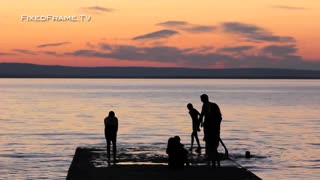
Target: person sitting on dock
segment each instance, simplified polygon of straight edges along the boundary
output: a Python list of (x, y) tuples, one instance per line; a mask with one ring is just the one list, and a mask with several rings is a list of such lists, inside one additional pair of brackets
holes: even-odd
[(184, 167), (184, 164), (186, 164), (186, 166), (189, 166), (188, 155), (188, 151), (185, 149), (183, 144), (181, 144), (179, 136), (177, 136), (169, 138), (167, 147), (166, 152), (168, 155), (168, 163), (169, 167), (175, 169), (179, 169)]
[(116, 116), (115, 118), (115, 113), (112, 111), (110, 111), (108, 116), (104, 119), (105, 131), (105, 136), (107, 144), (107, 152), (108, 164), (110, 167), (110, 145), (112, 141), (113, 151), (113, 163), (115, 166), (116, 162), (116, 142), (118, 127), (118, 120)]
[(192, 152), (194, 140), (195, 138), (198, 146), (198, 148), (196, 150), (197, 153), (199, 153), (201, 152), (201, 148), (198, 136), (198, 131), (200, 131), (200, 124), (199, 117), (200, 113), (195, 109), (191, 103), (188, 103), (187, 106), (188, 110), (189, 108), (189, 113), (191, 117), (192, 121), (192, 130), (193, 128), (191, 135), (191, 146), (189, 150)]

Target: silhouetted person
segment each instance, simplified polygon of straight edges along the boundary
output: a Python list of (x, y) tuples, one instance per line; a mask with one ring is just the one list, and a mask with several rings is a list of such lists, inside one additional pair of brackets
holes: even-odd
[(175, 158), (176, 156), (176, 144), (177, 144), (174, 138), (172, 137), (171, 136), (168, 140), (168, 142), (166, 152), (168, 155), (168, 164), (170, 168), (174, 168), (176, 165), (177, 167)]
[[(206, 143), (206, 153), (208, 157), (209, 163), (212, 161), (212, 167), (216, 167), (215, 162), (216, 160), (217, 162), (218, 167), (220, 167), (220, 160), (218, 150), (219, 143), (220, 137), (220, 127), (222, 119), (222, 114), (221, 114), (219, 106), (215, 103), (210, 102), (208, 96), (204, 94), (200, 96), (201, 100), (203, 103), (202, 110), (200, 116), (200, 121), (203, 126), (204, 132), (204, 139)], [(205, 117), (203, 122), (203, 117)]]
[(173, 137), (169, 138), (167, 147), (166, 152), (168, 155), (168, 164), (170, 168), (178, 169), (184, 167), (184, 164), (186, 164), (186, 166), (189, 166), (189, 162), (187, 157), (188, 153), (188, 152), (184, 147), (184, 145), (180, 143), (180, 137), (178, 136)]
[(252, 157), (251, 153), (249, 152), (251, 151), (246, 151), (245, 153), (245, 157), (248, 159)]
[(195, 138), (198, 146), (198, 147), (196, 151), (196, 152), (200, 153), (201, 149), (200, 142), (199, 143), (198, 133), (196, 132), (200, 131), (200, 122), (199, 117), (200, 113), (195, 109), (191, 103), (190, 102), (187, 106), (188, 110), (189, 108), (189, 113), (191, 117), (192, 121), (192, 130), (193, 128), (191, 135), (191, 144), (190, 151), (192, 151), (193, 147), (194, 140)]
[(108, 116), (104, 119), (105, 131), (105, 136), (107, 144), (107, 151), (108, 165), (110, 165), (110, 145), (112, 141), (113, 151), (113, 164), (116, 164), (116, 143), (118, 127), (118, 120), (116, 116), (115, 118), (115, 113), (112, 111), (110, 111)]

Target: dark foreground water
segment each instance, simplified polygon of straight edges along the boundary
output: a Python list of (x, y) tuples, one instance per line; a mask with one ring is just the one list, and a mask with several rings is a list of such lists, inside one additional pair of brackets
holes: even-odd
[[(139, 79), (0, 79), (0, 95), (1, 99), (0, 118), (0, 179), (64, 179), (70, 164), (76, 147), (80, 146), (93, 145), (104, 146), (103, 121), (109, 110), (114, 110), (119, 119), (120, 124), (118, 138), (121, 153), (126, 154), (122, 159), (126, 161), (145, 161), (164, 156), (167, 141), (170, 136), (179, 135), (186, 146), (190, 144), (191, 122), (186, 106), (190, 101), (200, 111), (201, 105), (199, 96), (204, 93), (208, 94), (211, 100), (219, 104), (223, 114), (222, 130), (221, 135), (233, 159), (256, 174), (264, 179), (320, 179), (320, 80), (201, 80), (187, 79), (183, 80)], [(251, 159), (246, 159), (242, 156), (247, 149), (256, 157)], [(203, 135), (201, 130), (200, 136), (202, 140)]]

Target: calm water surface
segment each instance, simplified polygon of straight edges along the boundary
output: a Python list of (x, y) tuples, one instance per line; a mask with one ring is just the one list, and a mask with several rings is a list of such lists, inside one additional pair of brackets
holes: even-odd
[[(77, 146), (96, 145), (103, 146), (105, 142), (103, 132), (103, 120), (109, 110), (114, 110), (118, 116), (120, 125), (118, 139), (120, 146), (129, 153), (133, 154), (140, 149), (150, 149), (156, 154), (163, 154), (166, 146), (167, 139), (171, 136), (180, 135), (183, 143), (188, 146), (190, 142), (191, 120), (185, 105), (190, 102), (194, 104), (195, 108), (201, 110), (200, 94), (207, 93), (212, 101), (216, 102), (221, 108), (223, 115), (221, 136), (228, 148), (233, 159), (256, 174), (264, 179), (320, 179), (320, 80), (202, 80), (186, 79), (182, 80), (140, 79), (0, 79), (0, 96), (1, 100), (0, 117), (0, 179), (65, 179), (66, 174)], [(242, 156), (247, 149), (256, 157), (251, 159), (244, 159)]]

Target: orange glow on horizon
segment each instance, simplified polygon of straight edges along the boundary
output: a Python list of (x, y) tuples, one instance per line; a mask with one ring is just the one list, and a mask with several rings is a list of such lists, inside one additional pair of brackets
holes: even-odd
[[(0, 36), (0, 62), (25, 62), (39, 64), (53, 64), (79, 66), (167, 66), (171, 67), (180, 66), (173, 61), (169, 63), (159, 62), (151, 62), (144, 58), (139, 61), (111, 59), (106, 59), (95, 57), (84, 57), (48, 55), (42, 52), (49, 51), (61, 55), (79, 50), (88, 49), (100, 51), (99, 44), (106, 43), (113, 46), (126, 45), (138, 47), (167, 46), (174, 47), (181, 49), (191, 48), (212, 47), (215, 51), (221, 48), (237, 46), (254, 46), (257, 50), (272, 44), (285, 45), (294, 45), (299, 49), (293, 54), (301, 57), (307, 61), (311, 60), (320, 62), (320, 54), (317, 49), (320, 45), (320, 24), (314, 21), (320, 18), (320, 12), (316, 10), (320, 8), (320, 2), (312, 1), (293, 2), (289, 0), (282, 1), (268, 0), (257, 1), (249, 0), (244, 3), (236, 0), (221, 1), (203, 0), (196, 3), (190, 0), (184, 1), (172, 1), (168, 0), (156, 1), (140, 0), (136, 2), (127, 0), (123, 1), (80, 1), (71, 0), (67, 3), (61, 0), (51, 1), (30, 0), (21, 2), (9, 1), (0, 3), (0, 16), (4, 18), (0, 22), (1, 31)], [(297, 41), (286, 43), (278, 43), (264, 41), (257, 43), (235, 34), (225, 32), (220, 25), (225, 22), (237, 22), (252, 25), (261, 28), (275, 36), (292, 37)], [(77, 16), (85, 14), (92, 17), (91, 22), (21, 22), (21, 15), (28, 15), (33, 16), (38, 15)], [(190, 26), (205, 26), (214, 27), (214, 30), (206, 32), (188, 32), (184, 29), (176, 26), (168, 27), (157, 25), (167, 21), (186, 21)], [(142, 40), (132, 40), (135, 37), (166, 29), (178, 32), (178, 34), (165, 38)], [(39, 48), (38, 45), (59, 43), (68, 41), (68, 44)], [(35, 55), (14, 51), (18, 49), (33, 51)], [(96, 7), (100, 7), (101, 9), (92, 10)]]

